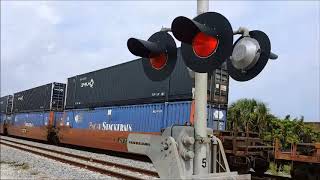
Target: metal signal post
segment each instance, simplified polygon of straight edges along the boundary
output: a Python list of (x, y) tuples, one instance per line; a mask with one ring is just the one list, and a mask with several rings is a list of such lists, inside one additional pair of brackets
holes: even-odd
[[(194, 119), (195, 119), (194, 123), (195, 133), (195, 148), (194, 167), (193, 171), (194, 171), (193, 175), (205, 174), (209, 173), (208, 172), (207, 147), (206, 140), (207, 134), (207, 87), (208, 73), (201, 73), (195, 72), (195, 115)], [(203, 13), (208, 12), (209, 8), (209, 0), (197, 0), (197, 16)]]

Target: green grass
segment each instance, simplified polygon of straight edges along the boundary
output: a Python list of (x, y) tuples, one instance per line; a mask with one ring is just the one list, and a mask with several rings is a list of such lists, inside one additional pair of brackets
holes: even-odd
[(284, 165), (283, 172), (287, 174), (290, 174), (291, 168), (291, 166), (289, 165)]
[(269, 166), (269, 170), (268, 171), (275, 175), (277, 174), (277, 170), (276, 165), (275, 163), (271, 162)]
[(283, 167), (282, 171), (277, 171), (277, 167), (275, 163), (273, 162), (271, 162), (269, 168), (269, 170), (268, 170), (271, 174), (276, 175), (290, 175), (291, 166), (289, 165), (283, 165)]

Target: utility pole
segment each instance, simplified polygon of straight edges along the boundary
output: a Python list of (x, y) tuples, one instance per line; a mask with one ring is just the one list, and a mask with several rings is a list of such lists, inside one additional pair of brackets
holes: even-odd
[[(207, 144), (205, 140), (207, 137), (207, 85), (208, 73), (199, 73), (195, 72), (195, 118), (194, 116), (195, 140), (196, 138), (195, 145), (194, 171), (194, 175), (208, 174), (208, 171), (207, 148)], [(208, 12), (209, 8), (209, 0), (197, 0), (197, 16), (203, 13)]]

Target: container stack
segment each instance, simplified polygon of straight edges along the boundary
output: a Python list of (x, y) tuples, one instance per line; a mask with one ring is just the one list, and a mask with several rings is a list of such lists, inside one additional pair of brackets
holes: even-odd
[(1, 97), (0, 100), (0, 108), (1, 114), (10, 114), (12, 113), (13, 97), (12, 95), (8, 95), (8, 96)]
[[(166, 80), (154, 82), (148, 79), (144, 72), (141, 59), (134, 60), (129, 62), (68, 78), (66, 104), (67, 121), (64, 121), (65, 125), (69, 125), (76, 128), (92, 128), (121, 127), (129, 127), (135, 131), (158, 131), (162, 128), (175, 124), (189, 124), (193, 119), (193, 107), (192, 103), (194, 88), (194, 74), (185, 65), (179, 52), (177, 63), (173, 72)], [(228, 82), (228, 75), (222, 68), (209, 74), (208, 83), (208, 127), (221, 130), (225, 129)], [(142, 128), (143, 121), (151, 129)]]
[(42, 111), (62, 111), (64, 108), (65, 88), (65, 84), (59, 83), (53, 82), (55, 83), (51, 83), (30, 89), (23, 91), (15, 93), (13, 99), (13, 113), (33, 112)]

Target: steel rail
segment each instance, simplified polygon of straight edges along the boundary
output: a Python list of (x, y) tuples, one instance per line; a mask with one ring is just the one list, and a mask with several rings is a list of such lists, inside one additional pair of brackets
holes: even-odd
[[(3, 141), (9, 141), (1, 138), (0, 144), (11, 147), (17, 149), (25, 151), (38, 155), (45, 157), (75, 166), (87, 169), (91, 171), (97, 172), (99, 173), (108, 175), (114, 177), (132, 180), (138, 180), (142, 179), (142, 178), (122, 173), (109, 170), (104, 168), (96, 167), (93, 165), (88, 164), (79, 162), (65, 158), (59, 157), (41, 152), (23, 147), (17, 145), (9, 144)], [(50, 149), (42, 148), (40, 148), (36, 146), (30, 148), (36, 148), (43, 151), (49, 151), (47, 152), (57, 153), (61, 155), (63, 155), (61, 152), (57, 151), (58, 152), (54, 152)], [(107, 162), (111, 164), (108, 166), (114, 166), (118, 168), (122, 168), (121, 167), (113, 164), (109, 162)], [(83, 160), (83, 159), (73, 156), (73, 158), (75, 158)], [(13, 141), (13, 142), (10, 143), (15, 143), (19, 144), (19, 143)], [(141, 173), (138, 171), (130, 170), (136, 172), (137, 172)], [(21, 142), (20, 145), (25, 144)], [(28, 145), (24, 145), (24, 146), (28, 146)], [(63, 156), (67, 156), (69, 155), (65, 155)], [(32, 145), (30, 145), (30, 146), (34, 146)], [(68, 154), (70, 153), (65, 153)], [(92, 162), (94, 161), (89, 161)], [(130, 169), (125, 169), (128, 170)]]
[(115, 166), (120, 168), (132, 171), (137, 172), (151, 176), (158, 177), (159, 177), (157, 172), (145, 169), (135, 167), (127, 165), (116, 163), (108, 161), (100, 160), (95, 158), (89, 157), (84, 156), (70, 153), (56, 150), (46, 148), (33, 145), (19, 142), (11, 140), (0, 138), (2, 140), (3, 140), (21, 145), (27, 146), (32, 148), (36, 148), (41, 150), (48, 151), (59, 154), (75, 158), (79, 159), (96, 163), (103, 165), (111, 166)]

